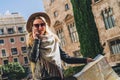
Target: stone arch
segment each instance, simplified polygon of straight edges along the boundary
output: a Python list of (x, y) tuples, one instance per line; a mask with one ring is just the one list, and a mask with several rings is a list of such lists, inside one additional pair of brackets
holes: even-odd
[(67, 14), (64, 20), (65, 22), (73, 18), (73, 17), (71, 14)]
[(57, 20), (53, 26), (55, 27), (59, 25), (61, 25), (62, 22), (61, 22)]

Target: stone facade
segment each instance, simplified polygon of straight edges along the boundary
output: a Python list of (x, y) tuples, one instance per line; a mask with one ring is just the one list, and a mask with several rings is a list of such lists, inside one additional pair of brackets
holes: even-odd
[[(72, 9), (72, 4), (71, 6), (70, 0), (43, 0), (45, 11), (47, 12), (51, 19), (51, 28), (55, 34), (57, 34), (61, 41), (61, 46), (63, 50), (67, 53), (72, 56), (78, 56), (80, 52), (80, 46), (78, 38), (78, 36), (75, 25), (74, 20)], [(67, 66), (69, 65), (65, 63), (64, 65)]]
[[(100, 38), (100, 41), (104, 48), (104, 52), (109, 62), (119, 62), (120, 60), (120, 27), (120, 13), (119, 15), (120, 9), (120, 0), (92, 0), (92, 4), (91, 4), (94, 17), (98, 30)], [(74, 23), (74, 19), (72, 7), (70, 0), (43, 0), (45, 11), (47, 12), (51, 19), (52, 25), (51, 24), (51, 28), (57, 35), (59, 30), (61, 27), (63, 31), (61, 31), (61, 33), (63, 32), (64, 36), (64, 40), (61, 40), (61, 42), (65, 40), (65, 44), (62, 47), (66, 52), (73, 56), (77, 54), (74, 54), (75, 51), (76, 53), (79, 49), (80, 51), (80, 45), (78, 41), (77, 42), (71, 41), (71, 35), (69, 30), (69, 26), (67, 25)], [(108, 18), (104, 17), (105, 16), (107, 11)], [(112, 24), (108, 26), (107, 23)], [(108, 22), (105, 21), (107, 20)], [(110, 22), (111, 21), (113, 22)]]
[(59, 37), (61, 41), (62, 42), (63, 42), (62, 46), (61, 46), (63, 50), (64, 50), (68, 53), (70, 54), (68, 55), (74, 56), (78, 54), (79, 52), (79, 48), (80, 50), (79, 46), (79, 42), (78, 37), (77, 35), (79, 34), (75, 33), (76, 40), (75, 41), (73, 40), (72, 42), (70, 35), (69, 28), (68, 30), (68, 25), (73, 25), (75, 26), (73, 14), (72, 10), (72, 6), (70, 2), (70, 0), (52, 0), (54, 1), (50, 0), (52, 1), (48, 0), (43, 0), (45, 9), (46, 13), (47, 12), (51, 19), (52, 25), (51, 23), (51, 27), (53, 31), (53, 32), (59, 35), (60, 32), (61, 31), (62, 38), (59, 36)]
[[(120, 20), (120, 1), (118, 0), (95, 0), (97, 1), (93, 0), (92, 1), (92, 9), (94, 16), (95, 20), (99, 33), (101, 43), (104, 45), (104, 53), (105, 53), (108, 60), (108, 61), (112, 62), (116, 62), (120, 61), (120, 45), (119, 47), (120, 41), (120, 22), (119, 24)], [(110, 17), (112, 22), (113, 20), (114, 25), (109, 28), (105, 28), (107, 27), (106, 23), (108, 22), (110, 25), (109, 21), (106, 21), (105, 23), (105, 19), (102, 14), (103, 11), (105, 11), (107, 17), (106, 20), (111, 20), (109, 19)], [(111, 13), (110, 11), (111, 9)], [(109, 15), (111, 16), (108, 16)]]
[(10, 62), (18, 62), (22, 64), (23, 65), (27, 65), (28, 63), (28, 58), (26, 52), (26, 38), (25, 25), (26, 23), (23, 17), (18, 13), (6, 13), (8, 14), (1, 15), (0, 18), (0, 64), (2, 65), (6, 64)]

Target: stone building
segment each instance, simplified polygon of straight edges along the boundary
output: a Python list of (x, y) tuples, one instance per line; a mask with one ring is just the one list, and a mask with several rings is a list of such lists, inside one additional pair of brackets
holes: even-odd
[[(91, 3), (93, 13), (98, 30), (100, 38), (100, 41), (104, 48), (104, 52), (109, 62), (119, 62), (120, 60), (120, 22), (120, 13), (119, 15), (120, 9), (120, 0), (92, 0), (92, 5)], [(79, 48), (80, 44), (78, 41), (78, 35), (75, 26), (74, 18), (73, 14), (72, 5), (70, 1), (71, 0), (43, 0), (45, 11), (47, 12), (51, 19), (52, 25), (51, 24), (51, 29), (57, 34), (61, 41), (61, 47), (68, 53), (72, 56), (78, 56), (80, 52), (79, 53), (80, 47)]]
[(73, 56), (77, 56), (76, 57), (80, 55), (79, 53), (80, 53), (79, 41), (77, 31), (75, 25), (73, 14), (72, 10), (72, 6), (70, 2), (70, 0), (43, 0), (45, 11), (47, 12), (51, 19), (51, 28), (56, 35), (57, 33), (57, 35), (61, 41), (61, 44), (60, 45), (65, 52), (69, 53), (69, 55)]
[(23, 65), (27, 65), (28, 63), (28, 58), (26, 52), (26, 38), (25, 25), (26, 23), (23, 17), (18, 13), (7, 13), (3, 15), (0, 15), (0, 65), (8, 64), (10, 62), (18, 62)]
[(104, 47), (104, 53), (105, 53), (107, 58), (109, 62), (113, 62), (120, 63), (120, 22), (119, 24), (120, 20), (120, 0), (92, 0), (92, 9), (94, 16), (95, 20), (99, 33), (101, 43)]

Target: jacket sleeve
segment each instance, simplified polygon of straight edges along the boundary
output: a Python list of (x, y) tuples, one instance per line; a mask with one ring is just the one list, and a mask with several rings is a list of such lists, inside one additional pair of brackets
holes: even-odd
[(71, 57), (68, 55), (60, 48), (60, 53), (61, 59), (65, 62), (69, 64), (74, 64), (87, 63), (87, 59), (85, 58), (81, 58)]
[(33, 44), (32, 48), (31, 46), (28, 46), (28, 51), (27, 49), (28, 56), (30, 61), (35, 62), (36, 62), (37, 55), (36, 57), (37, 53), (37, 49), (38, 41), (36, 38), (33, 43)]

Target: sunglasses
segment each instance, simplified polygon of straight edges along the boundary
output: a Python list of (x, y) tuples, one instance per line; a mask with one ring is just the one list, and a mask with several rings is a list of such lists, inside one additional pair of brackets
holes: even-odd
[(37, 28), (41, 27), (45, 27), (45, 23), (40, 23), (42, 24), (33, 24), (33, 26)]

